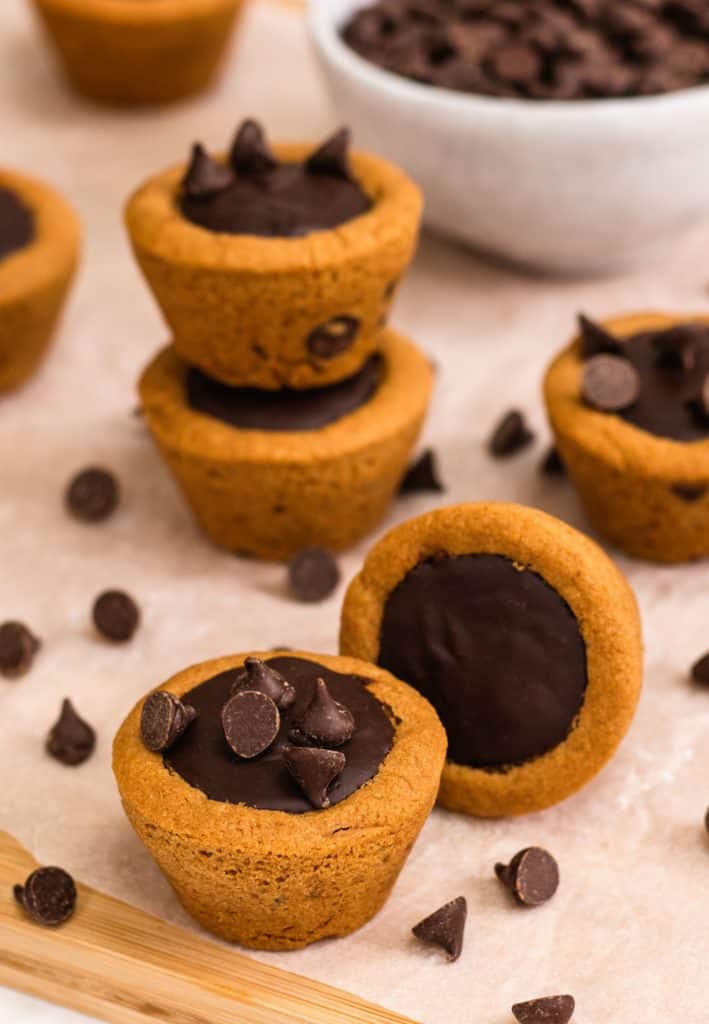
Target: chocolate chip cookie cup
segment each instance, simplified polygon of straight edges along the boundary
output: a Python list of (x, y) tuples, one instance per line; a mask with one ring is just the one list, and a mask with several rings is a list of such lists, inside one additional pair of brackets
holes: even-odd
[[(172, 332), (176, 350), (188, 362), (227, 384), (267, 389), (319, 387), (351, 376), (376, 348), (398, 282), (412, 258), (418, 234), (422, 202), (419, 189), (401, 170), (375, 156), (356, 152), (351, 155), (352, 176), (367, 198), (369, 209), (337, 226), (291, 237), (260, 237), (256, 234), (210, 230), (186, 218), (180, 207), (187, 168), (183, 165), (153, 177), (134, 194), (127, 206), (126, 221), (136, 258)], [(273, 150), (281, 166), (308, 162), (318, 150), (306, 145), (280, 145)], [(336, 175), (323, 175), (323, 201)], [(216, 175), (228, 173), (226, 162), (211, 162)]]
[[(370, 531), (383, 517), (403, 475), (426, 412), (432, 387), (432, 372), (425, 358), (413, 344), (389, 329), (383, 335), (381, 355), (373, 357), (353, 379), (313, 392), (276, 393), (247, 390), (236, 395), (187, 367), (171, 348), (164, 349), (147, 368), (140, 383), (140, 396), (148, 426), (166, 462), (204, 531), (220, 547), (269, 559), (285, 559), (311, 544), (335, 550), (346, 548)], [(237, 418), (248, 427), (232, 425)]]
[(18, 387), (34, 373), (47, 351), (77, 266), (80, 246), (80, 228), (76, 216), (66, 201), (49, 186), (20, 174), (0, 169), (0, 392)]
[(201, 91), (211, 83), (225, 53), (242, 0), (87, 0), (33, 0), (34, 6), (57, 52), (69, 81), (80, 92), (100, 102), (121, 105), (156, 104), (171, 102)]
[(641, 689), (642, 651), (639, 615), (631, 589), (616, 567), (593, 541), (547, 514), (517, 505), (485, 503), (453, 506), (431, 512), (393, 529), (373, 548), (346, 595), (342, 613), (341, 652), (380, 664), (419, 690), (434, 705), (448, 734), (449, 750), (438, 799), (447, 808), (482, 817), (517, 815), (546, 808), (569, 796), (591, 780), (613, 754), (630, 725)]
[[(612, 543), (634, 557), (674, 564), (709, 556), (709, 406), (709, 393), (702, 397), (709, 374), (709, 318), (672, 316), (659, 313), (644, 313), (611, 319), (598, 326), (586, 321), (585, 330), (554, 360), (546, 375), (544, 390), (548, 415), (560, 453), (594, 527)], [(584, 380), (588, 381), (600, 356), (611, 361), (611, 385), (622, 378), (631, 382), (630, 390), (611, 399), (609, 408), (602, 395), (584, 394)], [(608, 390), (609, 381), (601, 381), (601, 388)]]
[[(250, 656), (244, 672), (245, 654), (221, 658), (185, 669), (134, 708), (121, 727), (114, 742), (113, 765), (123, 805), (130, 822), (170, 882), (184, 907), (203, 927), (228, 940), (259, 949), (283, 950), (300, 948), (319, 939), (348, 934), (366, 923), (383, 905), (434, 802), (445, 754), (445, 736), (434, 711), (420, 695), (381, 669), (354, 659), (296, 652), (284, 657)], [(267, 704), (278, 725), (257, 745), (267, 718), (235, 713), (246, 692), (245, 704)], [(355, 724), (348, 740), (337, 717), (346, 707)], [(312, 710), (324, 691), (328, 703), (324, 719)], [(290, 734), (305, 729), (309, 746), (294, 744)], [(178, 715), (179, 708), (192, 708), (191, 722)], [(281, 686), (282, 699), (268, 685), (269, 677)], [(332, 725), (334, 708), (336, 732), (327, 737), (323, 726)], [(270, 739), (270, 746), (257, 755), (252, 752)]]

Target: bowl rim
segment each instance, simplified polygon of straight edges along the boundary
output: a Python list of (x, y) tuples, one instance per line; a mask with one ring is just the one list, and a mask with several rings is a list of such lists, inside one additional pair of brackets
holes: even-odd
[(358, 9), (371, 4), (374, 0), (311, 0), (306, 17), (311, 38), (322, 56), (331, 63), (339, 65), (351, 76), (371, 89), (390, 93), (402, 100), (427, 105), (431, 108), (461, 114), (475, 113), (489, 115), (502, 114), (525, 117), (545, 115), (560, 117), (568, 113), (578, 116), (580, 112), (589, 120), (601, 117), (635, 118), (643, 112), (666, 115), (689, 101), (709, 101), (709, 83), (671, 92), (642, 96), (570, 100), (534, 100), (521, 98), (491, 97), (420, 83), (384, 69), (362, 57), (344, 42), (338, 31), (346, 16)]

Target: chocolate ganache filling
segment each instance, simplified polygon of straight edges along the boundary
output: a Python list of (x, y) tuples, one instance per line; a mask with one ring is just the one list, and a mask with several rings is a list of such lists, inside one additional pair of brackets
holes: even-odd
[(261, 128), (256, 122), (248, 120), (239, 129), (226, 164), (213, 160), (199, 144), (195, 145), (190, 165), (182, 183), (180, 201), (181, 211), (188, 220), (212, 232), (270, 237), (300, 237), (316, 231), (332, 229), (368, 211), (372, 203), (353, 175), (348, 154), (350, 133), (344, 128), (325, 142), (302, 163), (282, 162), (272, 153)]
[(308, 431), (320, 429), (348, 415), (368, 402), (377, 390), (382, 375), (382, 359), (378, 354), (368, 359), (358, 373), (340, 382), (319, 388), (302, 390), (288, 389), (269, 391), (253, 388), (242, 388), (226, 385), (193, 368), (188, 371), (186, 381), (187, 399), (192, 409), (237, 428), (270, 431)]
[(565, 741), (582, 707), (587, 683), (586, 650), (579, 626), (568, 604), (542, 577), (501, 555), (472, 554), (435, 557), (414, 567), (388, 596), (381, 625), (379, 664), (419, 690), (435, 706), (449, 737), (448, 759), (475, 768), (498, 769), (535, 759)]
[(266, 663), (279, 672), (295, 690), (295, 702), (280, 711), (280, 728), (274, 742), (264, 753), (250, 760), (237, 759), (226, 740), (221, 716), (224, 706), (230, 698), (238, 670), (231, 669), (212, 677), (184, 695), (182, 701), (196, 710), (197, 717), (176, 744), (164, 756), (165, 765), (212, 800), (229, 803), (242, 803), (255, 808), (299, 814), (312, 811), (313, 807), (286, 767), (283, 754), (293, 745), (294, 726), (312, 700), (318, 679), (324, 679), (331, 696), (351, 711), (355, 726), (352, 737), (338, 748), (346, 758), (345, 766), (328, 791), (330, 805), (341, 802), (375, 776), (393, 744), (394, 727), (384, 708), (367, 689), (368, 679), (336, 672), (309, 660), (279, 655)]
[(0, 187), (0, 259), (25, 247), (32, 242), (35, 236), (35, 223), (33, 214), (15, 193), (6, 188)]
[(683, 442), (709, 440), (709, 325), (697, 322), (681, 323), (667, 328), (639, 332), (628, 336), (616, 335), (585, 317), (581, 317), (581, 352), (585, 362), (599, 355), (619, 356), (630, 364), (636, 373), (636, 396), (630, 405), (617, 412), (623, 419), (656, 436)]

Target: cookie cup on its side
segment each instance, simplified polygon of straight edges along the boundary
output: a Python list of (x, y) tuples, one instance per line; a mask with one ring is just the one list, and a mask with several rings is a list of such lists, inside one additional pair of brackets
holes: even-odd
[[(318, 387), (353, 375), (376, 348), (397, 283), (412, 258), (418, 234), (422, 203), (420, 190), (402, 171), (376, 156), (354, 152), (351, 159), (354, 174), (374, 204), (368, 212), (333, 229), (295, 238), (272, 238), (214, 233), (192, 223), (179, 210), (179, 187), (186, 167), (176, 167), (149, 180), (128, 200), (126, 221), (136, 258), (172, 332), (176, 351), (188, 362), (227, 384), (268, 389)], [(282, 161), (301, 161), (313, 150), (313, 145), (281, 145), (273, 148)], [(323, 333), (333, 341), (321, 347)]]
[[(113, 765), (123, 805), (132, 826), (170, 882), (187, 912), (207, 929), (224, 938), (253, 948), (279, 950), (300, 948), (322, 938), (345, 935), (361, 927), (382, 907), (434, 803), (445, 754), (445, 734), (433, 709), (419, 694), (381, 669), (353, 659), (289, 651), (289, 657), (311, 659), (337, 672), (359, 675), (371, 680), (369, 691), (389, 710), (395, 729), (392, 748), (375, 775), (349, 797), (325, 810), (294, 814), (214, 801), (166, 768), (161, 755), (147, 751), (140, 737), (141, 700), (123, 723), (114, 741)], [(220, 672), (241, 666), (248, 655), (236, 655), (205, 662), (180, 672), (160, 688), (180, 696)]]
[[(560, 454), (595, 529), (607, 539), (631, 556), (658, 562), (677, 563), (709, 556), (709, 441), (682, 442), (653, 435), (615, 415), (596, 411), (584, 403), (580, 396), (583, 367), (578, 337), (556, 357), (547, 372), (543, 387), (548, 415)], [(606, 320), (604, 326), (619, 337), (693, 321), (709, 324), (709, 317), (643, 313)]]
[(357, 410), (318, 430), (289, 432), (239, 429), (190, 409), (185, 395), (186, 366), (171, 348), (164, 349), (147, 368), (140, 383), (140, 396), (148, 427), (203, 530), (218, 546), (268, 559), (285, 559), (304, 547), (315, 544), (335, 550), (347, 548), (372, 529), (384, 515), (403, 474), (425, 417), (432, 386), (432, 369), (416, 346), (391, 330), (384, 334), (382, 379), (373, 397)]
[(33, 213), (35, 221), (35, 237), (29, 244), (0, 260), (0, 391), (10, 390), (21, 385), (34, 373), (47, 350), (66, 298), (78, 263), (81, 231), (77, 217), (67, 202), (51, 187), (19, 173), (0, 169), (0, 186), (13, 191)]
[(642, 647), (639, 616), (634, 596), (623, 576), (600, 548), (584, 535), (545, 513), (521, 506), (501, 503), (471, 503), (439, 509), (393, 528), (370, 552), (359, 575), (351, 583), (343, 605), (340, 644), (342, 653), (378, 663), (382, 620), (388, 596), (414, 567), (430, 558), (446, 555), (488, 554), (501, 555), (541, 576), (566, 602), (576, 618), (586, 649), (587, 685), (583, 705), (566, 738), (549, 752), (521, 764), (493, 770), (446, 762), (438, 800), (449, 809), (487, 818), (524, 814), (554, 805), (585, 785), (612, 756), (631, 723), (641, 689)]
[(171, 102), (203, 90), (213, 79), (229, 42), (233, 24), (244, 0), (33, 0), (34, 5), (57, 51), (69, 80), (78, 91), (100, 102), (119, 105), (156, 104)]

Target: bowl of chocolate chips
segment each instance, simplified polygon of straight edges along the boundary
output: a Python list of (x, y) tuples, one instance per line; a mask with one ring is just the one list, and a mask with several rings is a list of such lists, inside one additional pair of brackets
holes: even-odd
[(497, 257), (557, 274), (604, 273), (667, 255), (669, 243), (709, 212), (709, 0), (311, 0), (310, 31), (340, 116), (349, 123), (364, 146), (384, 154), (407, 169), (425, 189), (427, 226)]

